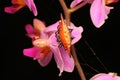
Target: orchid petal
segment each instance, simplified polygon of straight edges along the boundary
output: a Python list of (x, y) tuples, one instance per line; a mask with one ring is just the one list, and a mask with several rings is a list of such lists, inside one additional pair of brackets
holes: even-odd
[(48, 32), (56, 32), (58, 28), (59, 22), (58, 20), (57, 22), (49, 26), (47, 26), (47, 28), (45, 30), (46, 34)]
[(47, 66), (50, 62), (52, 58), (52, 52), (50, 52), (42, 59), (38, 59), (38, 63), (43, 67)]
[(118, 2), (120, 0), (106, 0), (106, 4), (109, 4)]
[(120, 80), (120, 76), (117, 75), (117, 73), (111, 72), (109, 72), (108, 75), (110, 75), (116, 79), (114, 80)]
[(18, 4), (25, 5), (24, 0), (11, 0), (11, 3), (14, 5)]
[(34, 16), (38, 16), (36, 15), (38, 14), (36, 6), (33, 0), (24, 0), (27, 6), (29, 7), (30, 11), (32, 11), (34, 15)]
[(88, 0), (88, 3), (90, 4), (95, 0)]
[(117, 80), (112, 76), (104, 73), (100, 73), (98, 74), (97, 74), (90, 79), (91, 80)]
[(73, 0), (73, 1), (70, 6), (72, 8), (79, 4), (79, 3), (83, 1), (84, 0)]
[(8, 7), (6, 7), (5, 6), (4, 11), (11, 14), (17, 13), (16, 12), (25, 6), (25, 4), (23, 0), (13, 0), (11, 1), (13, 5)]
[(39, 32), (33, 28), (33, 26), (29, 24), (28, 23), (25, 27), (25, 28), (27, 32), (27, 36), (33, 39), (36, 37), (36, 38), (40, 36), (40, 32)]
[(40, 20), (38, 19), (34, 19), (33, 22), (34, 28), (39, 31), (40, 31), (40, 35), (41, 33), (40, 38), (47, 39), (48, 38), (48, 34), (47, 36), (46, 33), (44, 31), (46, 27), (44, 23)]
[(83, 29), (80, 25), (80, 27), (75, 27), (75, 26), (72, 22), (69, 27), (69, 29), (72, 29), (71, 35), (73, 38), (71, 42), (72, 45), (79, 41), (80, 40), (82, 36)]
[[(105, 13), (108, 14), (109, 14), (111, 9), (114, 9), (114, 7), (111, 7), (105, 6)], [(106, 16), (106, 20), (108, 18), (107, 14)]]
[(120, 76), (116, 76), (115, 79), (116, 80), (120, 80)]
[(50, 45), (50, 47), (53, 53), (54, 53), (54, 57), (58, 68), (59, 68), (60, 71), (59, 76), (61, 76), (63, 71), (63, 67), (64, 65), (61, 54), (58, 48), (58, 46), (54, 46)]
[(37, 39), (32, 42), (34, 46), (40, 48), (41, 49), (46, 47), (49, 46), (49, 41), (47, 39), (43, 39), (39, 38), (41, 39)]
[(65, 51), (64, 47), (61, 47), (60, 50), (61, 54), (64, 64), (64, 71), (71, 72), (74, 70), (74, 65), (75, 67), (73, 57), (68, 55), (67, 51)]
[(74, 44), (80, 40), (82, 36), (83, 28), (81, 27), (76, 27), (76, 29), (74, 29), (71, 33), (73, 37), (72, 41), (71, 42), (72, 46)]
[(25, 26), (25, 28), (28, 34), (33, 34), (34, 33), (34, 29), (32, 25), (28, 24)]
[(35, 18), (33, 21), (34, 30), (35, 29), (39, 31), (42, 31), (46, 28), (44, 23), (40, 20)]
[(33, 48), (24, 49), (23, 52), (24, 55), (30, 57), (34, 58), (36, 55), (37, 54), (41, 51), (37, 48), (35, 47), (31, 47)]
[(55, 33), (54, 33), (50, 36), (49, 40), (50, 44), (52, 44), (54, 46), (58, 46), (59, 44), (57, 41), (57, 39)]
[(14, 14), (15, 13), (23, 7), (24, 6), (18, 5), (14, 5), (12, 6), (3, 8), (5, 9), (3, 10), (7, 13)]
[[(91, 6), (90, 11), (91, 18), (94, 25), (98, 28), (99, 28), (104, 24), (106, 19), (107, 19), (107, 16), (111, 8), (109, 8), (109, 9), (105, 7), (105, 1), (103, 0), (94, 0)], [(106, 13), (106, 11), (107, 11), (107, 12)]]

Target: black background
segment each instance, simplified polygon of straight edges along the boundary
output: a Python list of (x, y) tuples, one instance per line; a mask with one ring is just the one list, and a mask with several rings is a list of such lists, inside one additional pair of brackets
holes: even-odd
[[(35, 61), (34, 60), (23, 55), (23, 52), (22, 52), (24, 48), (29, 48), (30, 47), (33, 46), (31, 45), (31, 40), (28, 37), (25, 36), (26, 33), (26, 31), (25, 31), (25, 25), (29, 23), (32, 24), (33, 18), (37, 18), (46, 22), (46, 25), (49, 25), (55, 23), (57, 20), (59, 20), (59, 16), (62, 11), (62, 9), (59, 3), (58, 0), (34, 0), (38, 10), (38, 16), (35, 17), (33, 16), (32, 12), (29, 11), (28, 7), (25, 7), (20, 10), (16, 14), (12, 15), (4, 12), (4, 7), (9, 6), (11, 5), (11, 0), (0, 0), (0, 40), (1, 40), (1, 49), (2, 51), (0, 52), (2, 57), (2, 74), (3, 74), (3, 79), (0, 80), (12, 79), (12, 80), (80, 80), (76, 68), (74, 70), (72, 73), (63, 72), (63, 75), (61, 77), (58, 77), (59, 70), (57, 69), (54, 59), (51, 62), (47, 67), (42, 67)], [(119, 6), (120, 5), (120, 2), (113, 4), (111, 6), (114, 6), (114, 8), (108, 16), (109, 18), (106, 20), (106, 23), (101, 28), (95, 28), (94, 25), (92, 23), (89, 14), (90, 5), (87, 5), (72, 14), (71, 16), (71, 20), (76, 26), (82, 26), (84, 28), (84, 31), (82, 35), (82, 39), (79, 42), (75, 44), (76, 50), (80, 62), (83, 69), (87, 78), (89, 80), (90, 77), (92, 77), (94, 74), (97, 74), (96, 70), (99, 71), (101, 74), (103, 72), (107, 73), (107, 72), (115, 72), (118, 73), (118, 75), (120, 75), (120, 57), (119, 57), (119, 54), (120, 54), (120, 41), (119, 41), (120, 31), (119, 31), (119, 26), (120, 26), (120, 7)], [(94, 51), (97, 54), (94, 56), (89, 47), (85, 43), (86, 40)], [(84, 64), (89, 64), (93, 68), (90, 68), (90, 67)], [(70, 1), (69, 0), (66, 0), (69, 6)], [(101, 61), (104, 64), (105, 68), (103, 66), (100, 62)], [(96, 57), (97, 56), (100, 60), (99, 62), (98, 59)], [(94, 68), (95, 70), (91, 69)], [(107, 68), (107, 70), (104, 69)]]

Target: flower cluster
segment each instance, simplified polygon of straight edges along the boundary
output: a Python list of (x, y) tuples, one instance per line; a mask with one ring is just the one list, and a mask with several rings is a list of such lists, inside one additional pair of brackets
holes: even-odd
[[(31, 57), (35, 60), (39, 60), (37, 61), (39, 62), (41, 66), (46, 66), (51, 60), (51, 59), (53, 55), (56, 62), (57, 66), (60, 70), (60, 74), (59, 74), (60, 76), (63, 71), (72, 72), (74, 68), (74, 62), (72, 57), (70, 53), (70, 56), (68, 52), (65, 47), (64, 49), (63, 42), (60, 41), (59, 43), (58, 39), (57, 41), (58, 37), (56, 32), (59, 30), (56, 28), (60, 27), (59, 25), (61, 21), (61, 20), (56, 22), (56, 23), (46, 27), (44, 23), (38, 19), (34, 19), (33, 22), (34, 27), (33, 27), (29, 24), (26, 25), (26, 29), (28, 37), (30, 37), (32, 40), (33, 47), (32, 48), (24, 49), (23, 52), (25, 56)], [(71, 22), (71, 26), (68, 26), (68, 30), (71, 29), (72, 31), (71, 30), (70, 35), (74, 38), (72, 39), (70, 44), (72, 45), (76, 43), (81, 37), (82, 31), (83, 33), (83, 29), (80, 25), (80, 27), (74, 27), (76, 26), (72, 23)], [(66, 37), (62, 37), (68, 41), (67, 38), (68, 37), (70, 36), (68, 35), (63, 34), (65, 33), (65, 32), (61, 35), (66, 35), (64, 36)], [(67, 29), (67, 26), (66, 27)], [(63, 44), (60, 44), (61, 43)]]
[(33, 0), (11, 0), (12, 6), (5, 7), (4, 11), (7, 13), (14, 14), (15, 13), (22, 8), (26, 6), (28, 6), (31, 12), (32, 11), (35, 17), (36, 16), (37, 16), (38, 13), (34, 2)]
[[(46, 26), (44, 22), (36, 18), (33, 19), (33, 25), (31, 24), (27, 24), (25, 27), (27, 33), (26, 35), (31, 39), (33, 47), (29, 48), (23, 50), (23, 53), (25, 56), (33, 58), (33, 60), (37, 60), (40, 65), (44, 67), (48, 65), (53, 57), (57, 65), (57, 67), (60, 71), (59, 76), (61, 76), (63, 71), (69, 72), (73, 72), (75, 64), (74, 58), (72, 54), (71, 53), (71, 46), (78, 42), (81, 39), (83, 30), (82, 26), (76, 27), (70, 20), (70, 13), (71, 13), (79, 9), (87, 4), (91, 5), (90, 8), (90, 14), (91, 20), (93, 24), (96, 28), (100, 28), (105, 22), (106, 19), (108, 19), (108, 14), (111, 12), (109, 11), (115, 8), (110, 6), (109, 5), (109, 4), (118, 2), (118, 0), (73, 0), (70, 5), (70, 8), (68, 8), (65, 4), (64, 0), (59, 0), (64, 11), (65, 17), (64, 19), (62, 15), (60, 15), (60, 20), (56, 21), (55, 23), (48, 26)], [(26, 6), (28, 7), (31, 12), (32, 10), (33, 15), (36, 16), (38, 15), (37, 7), (36, 6), (34, 0), (11, 0), (12, 5), (10, 6), (5, 7), (4, 10), (7, 13), (14, 14), (19, 10)], [(107, 73), (101, 73), (92, 77), (90, 80), (120, 80), (120, 77), (116, 75), (115, 74), (115, 77), (113, 73), (105, 74)]]

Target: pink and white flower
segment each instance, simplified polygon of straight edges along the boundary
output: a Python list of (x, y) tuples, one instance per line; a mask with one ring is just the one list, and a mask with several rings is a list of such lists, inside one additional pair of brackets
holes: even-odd
[(5, 7), (4, 10), (6, 13), (14, 14), (15, 13), (19, 10), (27, 5), (31, 12), (32, 11), (35, 17), (36, 15), (37, 17), (38, 11), (37, 13), (37, 9), (33, 0), (11, 0), (12, 6)]

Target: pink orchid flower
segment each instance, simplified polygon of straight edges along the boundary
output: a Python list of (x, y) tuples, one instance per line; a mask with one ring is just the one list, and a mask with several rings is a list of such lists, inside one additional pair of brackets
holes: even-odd
[(113, 7), (110, 7), (106, 5), (112, 3), (119, 1), (117, 0), (93, 0), (93, 1), (90, 8), (90, 13), (91, 19), (93, 23), (95, 26), (95, 27), (99, 28), (104, 24), (106, 19), (108, 19), (108, 16), (107, 16), (110, 12), (111, 9), (113, 9)]
[[(111, 9), (113, 9), (113, 7), (106, 6), (109, 4), (118, 2), (118, 0), (88, 0), (88, 3), (92, 4), (91, 5), (90, 9), (90, 13), (91, 19), (93, 23), (95, 26), (95, 27), (100, 28), (105, 22), (105, 20), (109, 17), (107, 15), (109, 14)], [(80, 3), (86, 1), (84, 0), (73, 0), (73, 1), (70, 6), (72, 8), (76, 6)]]
[(48, 36), (49, 38), (48, 34), (44, 33), (44, 29), (46, 28), (43, 22), (37, 19), (34, 19), (33, 22), (33, 26), (29, 24), (28, 23), (25, 27), (27, 32), (27, 36), (31, 38), (32, 40), (32, 42), (34, 46), (32, 48), (24, 49), (23, 52), (25, 56), (31, 57), (35, 60), (41, 59), (39, 61), (39, 63), (42, 65), (40, 66), (45, 66), (49, 63), (51, 59), (52, 53), (49, 47), (48, 46), (49, 41), (48, 43)]
[[(34, 19), (33, 23), (34, 27), (34, 29), (32, 26), (28, 25), (26, 27), (27, 33), (28, 31), (28, 36), (32, 38), (32, 42), (34, 47), (26, 49), (23, 50), (24, 55), (30, 57), (31, 57), (39, 62), (40, 65), (44, 67), (45, 66), (49, 63), (50, 63), (50, 62), (52, 58), (53, 55), (56, 62), (57, 66), (58, 67), (60, 71), (59, 75), (60, 77), (63, 71), (70, 72), (72, 72), (74, 69), (74, 61), (71, 55), (71, 57), (70, 57), (67, 52), (64, 48), (62, 45), (62, 47), (58, 47), (59, 43), (57, 40), (55, 32), (57, 31), (57, 27), (59, 24), (59, 22), (54, 23), (56, 24), (51, 25), (46, 28), (43, 22), (37, 19)], [(73, 39), (71, 44), (75, 44), (81, 37), (81, 34), (83, 31), (82, 27), (76, 27), (72, 24), (70, 28), (73, 29), (71, 33), (74, 38), (75, 39)], [(37, 29), (37, 35), (39, 30), (39, 37), (38, 34), (36, 39), (36, 33), (36, 32), (35, 32)]]
[(95, 0), (73, 0), (70, 5), (70, 8), (72, 8), (85, 1), (89, 2), (87, 3), (91, 3)]
[(37, 16), (38, 13), (34, 2), (32, 1), (34, 0), (11, 0), (11, 3), (14, 5), (6, 7), (5, 7), (4, 11), (7, 13), (13, 14), (17, 12), (19, 10), (27, 5), (29, 7), (30, 11), (32, 11), (35, 17), (36, 16)]
[[(70, 57), (68, 54), (68, 53), (63, 46), (61, 47), (59, 47), (60, 53), (63, 60), (63, 61), (60, 62), (64, 64), (62, 65), (58, 63), (58, 68), (61, 67), (60, 71), (62, 74), (63, 70), (68, 72), (72, 72), (74, 67), (74, 62), (72, 56)], [(67, 27), (71, 30), (71, 35), (73, 38), (71, 42), (71, 45), (75, 44), (77, 42), (81, 39), (82, 35), (81, 35), (83, 31), (83, 28), (81, 26), (77, 27), (74, 27), (76, 26), (72, 23), (69, 24), (71, 25)], [(49, 33), (58, 31), (59, 22), (61, 21), (58, 21), (52, 25), (48, 26), (45, 30), (46, 33)], [(56, 36), (56, 34), (54, 34), (51, 36), (53, 40), (52, 39), (52, 43), (54, 43), (54, 45), (50, 48), (54, 49), (52, 50), (56, 52), (53, 53), (56, 53), (58, 52), (57, 49), (59, 45), (60, 44)], [(58, 56), (56, 54), (54, 55)], [(56, 45), (57, 47), (55, 47)], [(71, 65), (71, 69), (70, 67)], [(68, 59), (69, 58), (71, 59)]]
[(107, 73), (109, 74), (104, 73), (100, 73), (98, 74), (97, 74), (90, 79), (91, 80), (120, 80), (120, 76), (118, 76), (114, 73)]
[(71, 4), (70, 5), (71, 8), (75, 7), (77, 5), (84, 0), (73, 0)]

